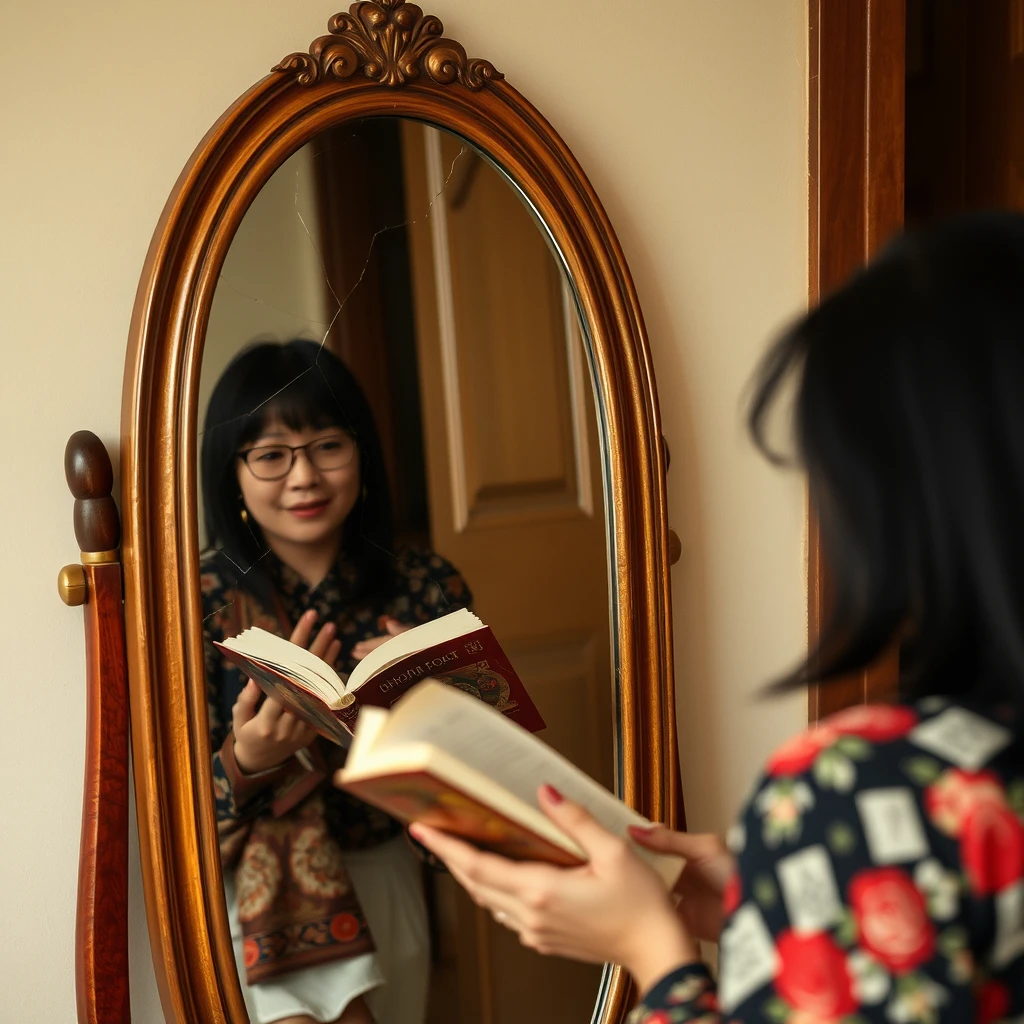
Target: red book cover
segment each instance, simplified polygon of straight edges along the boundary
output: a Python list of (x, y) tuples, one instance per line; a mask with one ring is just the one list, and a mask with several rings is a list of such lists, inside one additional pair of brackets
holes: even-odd
[(333, 742), (347, 747), (349, 735), (354, 731), (360, 705), (389, 708), (416, 684), (430, 678), (439, 679), (476, 697), (533, 733), (546, 727), (536, 706), (509, 662), (489, 627), (479, 629), (420, 651), (393, 663), (367, 680), (351, 694), (351, 704), (334, 712), (318, 697), (308, 692), (300, 684), (258, 658), (248, 656), (215, 641), (215, 646), (268, 694), (293, 711)]
[(406, 823), (420, 822), (465, 839), (477, 846), (515, 860), (540, 861), (562, 866), (579, 866), (583, 860), (426, 771), (406, 772), (369, 777), (346, 783), (344, 788), (363, 800), (376, 806)]
[(338, 715), (353, 726), (360, 704), (389, 708), (414, 685), (428, 678), (440, 679), (474, 696), (498, 710), (530, 732), (537, 732), (546, 727), (544, 721), (490, 628), (484, 627), (405, 657), (383, 669), (353, 692), (357, 705), (339, 711)]
[(342, 746), (347, 746), (350, 740), (351, 731), (344, 722), (341, 712), (332, 711), (321, 699), (305, 690), (296, 682), (259, 659), (249, 657), (213, 641), (223, 656), (238, 666), (242, 673), (255, 681), (263, 691), (297, 714), (328, 739)]

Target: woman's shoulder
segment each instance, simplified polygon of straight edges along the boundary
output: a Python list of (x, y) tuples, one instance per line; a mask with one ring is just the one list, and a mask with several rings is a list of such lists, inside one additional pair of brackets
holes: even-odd
[(217, 552), (204, 552), (200, 560), (200, 584), (204, 634), (214, 640), (238, 631), (236, 620), (239, 616), (237, 605), (241, 597), (236, 577), (224, 560)]
[[(855, 973), (854, 963), (865, 963), (893, 991), (885, 1009), (892, 1020), (905, 1019), (907, 999), (921, 989), (902, 988), (895, 979), (928, 977), (944, 983), (928, 998), (949, 1002), (971, 979), (971, 955), (992, 955), (992, 911), (1024, 882), (1024, 769), (1017, 713), (1009, 706), (933, 697), (910, 703), (857, 706), (828, 717), (781, 746), (767, 761), (766, 769), (729, 840), (740, 868), (728, 891), (730, 928), (740, 928), (738, 908), (776, 937), (776, 979), (794, 977), (817, 957), (830, 957)], [(1016, 917), (995, 946), (1007, 977), (1019, 977), (1020, 933)], [(940, 1018), (959, 1019), (954, 1012)]]
[(200, 560), (200, 588), (204, 601), (217, 598), (226, 592), (235, 588), (236, 582), (222, 556), (217, 551), (207, 551), (202, 553)]
[(842, 757), (866, 761), (884, 752), (892, 752), (903, 758), (915, 756), (936, 765), (972, 771), (1011, 765), (1021, 757), (1018, 743), (1020, 723), (1018, 713), (1011, 706), (973, 704), (943, 697), (931, 697), (910, 703), (857, 705), (833, 714), (782, 744), (767, 761), (767, 776), (793, 776), (805, 773), (822, 774), (822, 763)]
[(813, 808), (827, 809), (839, 818), (853, 816), (867, 823), (900, 821), (908, 827), (917, 821), (921, 837), (926, 825), (937, 836), (958, 838), (975, 808), (984, 807), (986, 829), (993, 815), (1019, 838), (1024, 854), (1024, 829), (1019, 820), (1024, 814), (1024, 746), (1021, 742), (1018, 713), (1010, 706), (977, 704), (933, 696), (912, 703), (863, 705), (849, 708), (827, 718), (783, 744), (771, 756), (748, 804), (747, 814), (768, 827), (774, 821), (782, 831), (790, 827), (786, 813), (797, 822)]
[(416, 575), (423, 576), (429, 575), (431, 571), (443, 573), (449, 573), (458, 571), (451, 561), (432, 549), (422, 545), (409, 544), (400, 547), (396, 553), (396, 560), (399, 570), (403, 575), (412, 576)]
[(471, 604), (472, 596), (466, 582), (457, 568), (448, 559), (429, 548), (409, 545), (399, 549), (395, 562), (400, 596), (406, 596), (415, 604), (467, 607)]
[(441, 578), (461, 574), (452, 562), (431, 549), (416, 545), (408, 545), (398, 549), (395, 564), (400, 578), (408, 580), (429, 580), (432, 576)]
[(964, 878), (970, 894), (981, 899), (1024, 880), (1024, 765), (1014, 716), (1007, 708), (978, 706), (934, 697), (914, 703), (854, 707), (831, 716), (785, 743), (770, 757), (729, 840), (745, 875), (758, 878), (768, 864), (776, 864), (784, 888), (817, 862), (830, 887), (856, 903), (865, 886), (894, 882), (910, 893), (915, 885), (928, 889), (936, 880)]

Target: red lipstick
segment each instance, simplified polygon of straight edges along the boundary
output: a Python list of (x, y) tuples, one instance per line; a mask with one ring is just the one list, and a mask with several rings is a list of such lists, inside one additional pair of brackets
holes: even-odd
[(290, 507), (286, 510), (299, 518), (306, 519), (315, 518), (324, 512), (329, 503), (327, 500), (316, 502), (305, 503)]

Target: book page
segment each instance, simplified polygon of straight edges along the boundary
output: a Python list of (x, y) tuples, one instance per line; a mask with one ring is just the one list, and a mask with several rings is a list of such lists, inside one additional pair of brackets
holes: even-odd
[(350, 693), (391, 665), (405, 657), (443, 642), (483, 628), (483, 623), (467, 608), (460, 608), (391, 638), (369, 653), (352, 671), (345, 689)]
[(390, 665), (422, 650), (481, 628), (485, 625), (479, 618), (467, 609), (460, 609), (392, 637), (361, 660), (349, 677), (345, 692), (352, 692)]
[[(436, 746), (497, 783), (532, 808), (538, 808), (537, 789), (545, 783), (553, 786), (568, 798), (584, 806), (607, 830), (625, 838), (628, 824), (645, 825), (649, 822), (540, 740), (470, 696), (430, 680), (414, 690), (392, 711), (390, 721), (377, 739), (376, 752), (398, 748), (405, 743), (426, 743)], [(634, 845), (634, 849), (666, 878), (678, 873), (679, 859), (671, 858), (675, 870), (662, 858)]]
[(351, 744), (348, 765), (358, 764), (365, 759), (372, 757), (374, 748), (382, 731), (386, 728), (389, 716), (387, 712), (382, 709), (374, 707), (367, 707), (360, 711), (356, 730)]
[(262, 661), (282, 674), (292, 678), (318, 696), (330, 706), (336, 705), (339, 698), (345, 694), (345, 687), (337, 673), (324, 661), (308, 650), (258, 627), (250, 627), (234, 637), (225, 639), (221, 645), (253, 659)]

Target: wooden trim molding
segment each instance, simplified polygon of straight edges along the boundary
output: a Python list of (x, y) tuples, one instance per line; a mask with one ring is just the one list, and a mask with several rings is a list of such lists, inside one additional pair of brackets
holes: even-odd
[(99, 437), (88, 431), (78, 431), (69, 439), (65, 453), (65, 476), (75, 500), (74, 523), (83, 563), (62, 569), (57, 584), (66, 604), (83, 604), (86, 647), (86, 756), (76, 922), (76, 993), (79, 1024), (130, 1024), (128, 957), (128, 694), (121, 568), (116, 556), (120, 530), (117, 510), (111, 494), (113, 477), (110, 459)]
[[(545, 118), (486, 61), (468, 58), (460, 45), (443, 37), (440, 22), (403, 0), (373, 0), (336, 16), (307, 54), (290, 55), (227, 110), (196, 148), (167, 202), (146, 259), (132, 320), (124, 383), (122, 431), (126, 608), (135, 779), (148, 921), (160, 992), (167, 1019), (195, 1024), (246, 1020), (228, 934), (214, 816), (202, 649), (197, 502), (198, 385), (204, 338), (218, 277), (233, 235), (255, 195), (285, 159), (324, 128), (369, 116), (404, 117), (429, 123), (460, 136), (500, 167), (536, 211), (563, 261), (584, 323), (605, 443), (607, 506), (609, 510), (620, 787), (625, 800), (651, 818), (679, 825), (683, 814), (676, 754), (665, 462), (653, 368), (637, 296), (612, 226), (581, 167)], [(598, 1021), (623, 1021), (631, 996), (627, 979), (617, 970), (606, 977)]]
[[(809, 301), (812, 306), (871, 258), (904, 223), (904, 127), (906, 0), (809, 0)], [(893, 651), (868, 670), (825, 687), (813, 686), (809, 690), (808, 717), (812, 723), (844, 707), (894, 695), (898, 676), (898, 654)], [(811, 650), (817, 645), (828, 603), (828, 575), (822, 559), (818, 524), (808, 510), (808, 641)]]

